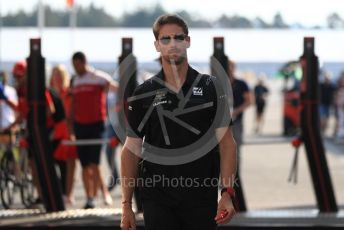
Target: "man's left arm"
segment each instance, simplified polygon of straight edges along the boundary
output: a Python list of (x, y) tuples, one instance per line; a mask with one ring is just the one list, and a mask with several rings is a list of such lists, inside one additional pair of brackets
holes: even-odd
[(117, 92), (119, 88), (119, 83), (108, 74), (104, 72), (100, 71), (96, 71), (96, 73), (99, 77), (104, 78), (102, 79), (106, 82), (105, 83), (104, 87), (105, 91), (111, 90), (109, 91)]
[[(221, 183), (224, 188), (233, 188), (235, 180), (237, 163), (236, 146), (231, 129), (231, 128), (224, 127), (216, 129), (216, 135), (219, 142), (220, 158), (220, 173)], [(224, 224), (229, 222), (235, 213), (235, 211), (233, 203), (232, 198), (229, 193), (225, 192), (221, 194), (221, 199), (219, 200), (217, 214), (214, 220), (219, 224)]]

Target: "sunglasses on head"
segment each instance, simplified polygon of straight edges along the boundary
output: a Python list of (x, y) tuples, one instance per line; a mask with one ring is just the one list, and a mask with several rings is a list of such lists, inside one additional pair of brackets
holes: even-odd
[(173, 36), (162, 36), (159, 40), (162, 44), (166, 45), (170, 43), (172, 39), (172, 37), (175, 41), (180, 43), (181, 42), (185, 40), (187, 36), (188, 35), (182, 34), (177, 34)]

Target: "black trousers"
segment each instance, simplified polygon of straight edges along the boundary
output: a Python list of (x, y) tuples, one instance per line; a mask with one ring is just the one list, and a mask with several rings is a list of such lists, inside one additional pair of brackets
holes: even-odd
[(217, 226), (214, 219), (216, 215), (217, 207), (216, 205), (208, 206), (182, 207), (172, 207), (164, 205), (149, 201), (143, 201), (143, 211), (145, 226), (145, 230), (216, 230)]
[[(101, 139), (103, 134), (104, 128), (104, 123), (102, 121), (98, 122), (89, 124), (84, 124), (74, 123), (74, 129), (75, 135), (77, 140), (92, 139)], [(78, 147), (77, 145), (77, 150), (80, 162), (83, 168), (84, 167), (93, 164), (99, 165), (100, 161), (101, 145), (79, 145)]]

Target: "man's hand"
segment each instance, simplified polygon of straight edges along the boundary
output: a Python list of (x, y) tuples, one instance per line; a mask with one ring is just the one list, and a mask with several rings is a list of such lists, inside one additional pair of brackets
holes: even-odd
[(235, 211), (232, 200), (228, 193), (224, 192), (218, 204), (217, 214), (215, 218), (216, 223), (219, 224), (225, 224), (229, 222), (235, 214)]
[(121, 230), (136, 230), (136, 224), (135, 215), (132, 209), (131, 205), (125, 204), (124, 204), (122, 208), (122, 212), (121, 223), (120, 228), (121, 226)]
[(70, 140), (72, 141), (76, 141), (76, 138), (74, 133), (72, 134), (70, 134)]

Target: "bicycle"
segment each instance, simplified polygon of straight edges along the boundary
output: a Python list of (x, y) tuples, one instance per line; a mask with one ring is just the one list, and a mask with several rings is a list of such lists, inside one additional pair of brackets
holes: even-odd
[(9, 209), (13, 206), (16, 194), (19, 190), (20, 192), (21, 203), (27, 208), (33, 204), (35, 200), (35, 188), (33, 184), (31, 170), (28, 158), (26, 149), (19, 145), (19, 148), (14, 148), (12, 140), (11, 134), (6, 133), (2, 133), (0, 136), (0, 141), (3, 151), (3, 153), (0, 162), (0, 193), (1, 201), (5, 209)]
[(1, 179), (0, 194), (2, 203), (5, 209), (9, 209), (12, 205), (13, 203), (17, 185), (18, 185), (16, 164), (15, 157), (12, 151), (10, 136), (10, 135), (6, 134), (2, 134), (0, 140), (0, 142), (6, 147), (1, 148), (3, 149), (3, 154), (0, 163)]
[(25, 140), (23, 139), (19, 145), (21, 159), (20, 163), (21, 173), (22, 171), (21, 183), (20, 192), (22, 204), (27, 208), (31, 207), (35, 202), (37, 198), (38, 195), (37, 195), (35, 186), (33, 182), (33, 179), (29, 162), (28, 151), (28, 145), (27, 145)]

